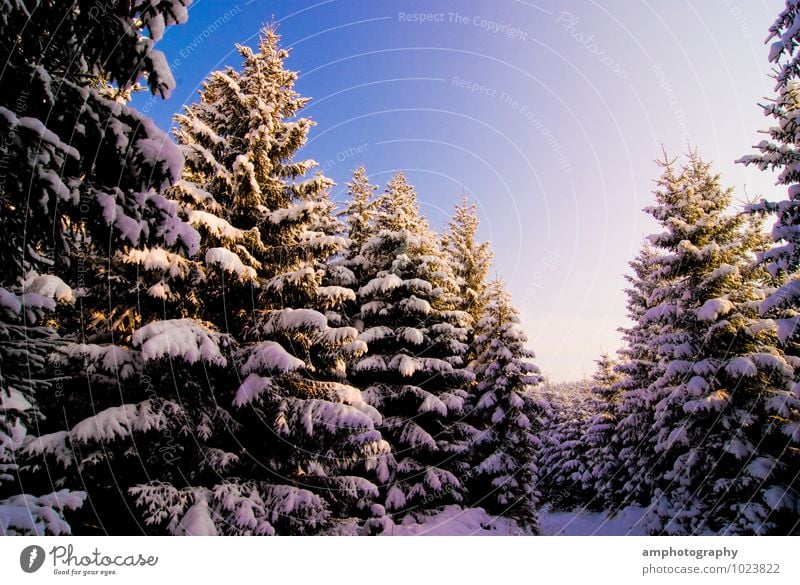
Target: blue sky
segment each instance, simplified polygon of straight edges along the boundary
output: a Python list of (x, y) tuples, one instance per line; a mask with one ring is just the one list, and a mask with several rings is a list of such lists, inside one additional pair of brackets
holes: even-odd
[(169, 101), (139, 95), (133, 103), (168, 129), (173, 114), (196, 99), (198, 85), (210, 71), (239, 62), (233, 44), (255, 44), (260, 25), (277, 20), (284, 45), (293, 49), (287, 66), (301, 72), (297, 91), (314, 99), (305, 112), (318, 122), (302, 155), (316, 159), (337, 183), (333, 196), (339, 199), (353, 167), (363, 162), (374, 182), (384, 184), (395, 170), (403, 169), (418, 189), (423, 210), (438, 229), (463, 192), (479, 205), (482, 238), (492, 241), (495, 252), (494, 272), (507, 280), (542, 370), (555, 381), (590, 375), (601, 351), (613, 352), (619, 345), (618, 327), (626, 323), (623, 275), (645, 236), (656, 228), (641, 209), (649, 203), (662, 146), (677, 155), (690, 143), (722, 173), (723, 183), (735, 188), (738, 201), (755, 195), (775, 197), (774, 178), (733, 162), (748, 151), (767, 122), (756, 104), (772, 93), (764, 37), (783, 4), (782, 0), (678, 0), (534, 1), (512, 0), (438, 1), (404, 0), (250, 1), (194, 0), (188, 24), (171, 28), (159, 46), (172, 64), (178, 87)]

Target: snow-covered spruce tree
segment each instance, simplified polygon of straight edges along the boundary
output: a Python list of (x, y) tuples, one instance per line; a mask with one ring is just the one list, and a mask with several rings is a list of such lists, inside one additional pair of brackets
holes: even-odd
[(773, 118), (774, 124), (763, 133), (768, 136), (754, 147), (759, 153), (743, 156), (738, 162), (748, 165), (755, 165), (762, 170), (780, 170), (776, 183), (787, 187), (786, 196), (778, 202), (764, 200), (747, 206), (750, 212), (775, 215), (776, 220), (770, 232), (775, 245), (759, 255), (773, 278), (767, 298), (762, 301), (760, 309), (763, 314), (776, 319), (780, 329), (779, 333), (780, 341), (792, 355), (800, 355), (800, 330), (798, 326), (800, 298), (800, 178), (797, 149), (800, 144), (800, 126), (797, 119), (800, 114), (800, 4), (795, 0), (786, 0), (785, 8), (770, 28), (766, 42), (772, 42), (768, 59), (775, 67), (774, 74), (776, 96), (762, 107), (765, 115)]
[(296, 153), (305, 143), (313, 121), (298, 115), (307, 101), (292, 89), (298, 74), (283, 67), (289, 53), (281, 48), (274, 28), (263, 30), (257, 50), (238, 45), (243, 64), (240, 72), (230, 68), (212, 73), (203, 84), (200, 101), (178, 116), (177, 138), (187, 159), (183, 179), (174, 189), (184, 208), (188, 220), (203, 236), (200, 254), (205, 281), (195, 286), (195, 294), (202, 297), (201, 316), (236, 343), (227, 360), (227, 381), (216, 377), (211, 390), (225, 416), (209, 423), (217, 434), (230, 435), (229, 446), (217, 451), (191, 473), (189, 486), (156, 482), (136, 488), (137, 503), (145, 508), (148, 520), (172, 533), (303, 534), (342, 529), (346, 519), (382, 515), (382, 507), (372, 505), (379, 483), (389, 478), (388, 446), (375, 427), (382, 421), (378, 412), (363, 401), (358, 390), (344, 383), (345, 361), (366, 350), (354, 327), (338, 327), (340, 303), (355, 298), (352, 289), (327, 284), (326, 261), (341, 250), (344, 242), (327, 193), (332, 181), (320, 174), (304, 178), (317, 164), (312, 160), (295, 160)]
[(370, 183), (365, 167), (361, 164), (353, 171), (351, 180), (347, 185), (347, 202), (339, 215), (345, 223), (348, 236), (348, 244), (345, 256), (349, 263), (357, 267), (361, 264), (361, 251), (364, 244), (373, 234), (376, 205), (374, 193), (379, 187)]
[(617, 471), (619, 466), (618, 451), (618, 440), (615, 434), (619, 415), (619, 398), (617, 362), (604, 352), (596, 362), (597, 368), (592, 378), (592, 391), (596, 400), (596, 411), (588, 422), (582, 440), (585, 445), (586, 471), (581, 479), (582, 489), (588, 498), (586, 506), (596, 509), (606, 509), (607, 499), (606, 489), (611, 479)]
[[(14, 500), (33, 504), (27, 527), (15, 522), (13, 530), (67, 532), (70, 528), (59, 519), (57, 511), (77, 504), (84, 496), (65, 490), (93, 483), (70, 480), (54, 468), (35, 473), (44, 466), (34, 445), (40, 442), (31, 434), (64, 428), (63, 411), (71, 403), (91, 404), (91, 395), (77, 390), (69, 371), (49, 368), (45, 359), (64, 346), (53, 334), (54, 328), (66, 338), (80, 334), (80, 316), (89, 285), (83, 278), (95, 269), (82, 263), (88, 258), (108, 257), (108, 247), (140, 245), (156, 238), (191, 249), (191, 230), (183, 230), (175, 207), (160, 192), (177, 178), (183, 158), (155, 125), (119, 100), (144, 77), (151, 92), (166, 97), (175, 85), (162, 54), (152, 48), (167, 26), (184, 21), (189, 0), (165, 0), (147, 3), (112, 1), (104, 3), (17, 0), (0, 6), (0, 25), (5, 41), (0, 42), (0, 55), (4, 63), (0, 93), (0, 131), (5, 138), (2, 146), (3, 176), (0, 223), (7, 240), (0, 253), (0, 288), (6, 301), (0, 319), (3, 338), (3, 401), (26, 408), (4, 408), (4, 434), (17, 449), (17, 489), (36, 492), (58, 491), (59, 497), (48, 497), (52, 510), (21, 493)], [(23, 410), (38, 428), (25, 434)], [(91, 514), (89, 505), (81, 512)]]
[(354, 362), (350, 370), (351, 380), (363, 390), (365, 399), (383, 415), (382, 433), (391, 445), (397, 465), (383, 493), (386, 510), (397, 519), (415, 511), (423, 512), (447, 503), (459, 503), (465, 500), (466, 487), (462, 479), (468, 467), (467, 450), (475, 429), (462, 421), (468, 394), (465, 388), (474, 377), (464, 366), (465, 341), (470, 319), (468, 314), (457, 309), (455, 279), (433, 233), (419, 212), (416, 193), (401, 172), (389, 181), (384, 193), (377, 199), (374, 234), (362, 246), (361, 255), (372, 277), (358, 292), (357, 312), (353, 317), (361, 331), (359, 339), (369, 345), (368, 353)]
[(615, 432), (609, 445), (609, 458), (617, 461), (615, 468), (605, 482), (600, 494), (609, 506), (621, 507), (630, 504), (644, 505), (649, 502), (652, 492), (652, 475), (648, 464), (653, 412), (649, 392), (650, 385), (657, 377), (655, 370), (657, 358), (649, 341), (658, 334), (659, 326), (657, 322), (644, 323), (640, 321), (650, 307), (649, 302), (656, 285), (655, 274), (657, 267), (654, 262), (657, 252), (650, 242), (646, 239), (640, 252), (629, 264), (633, 272), (625, 275), (628, 285), (625, 291), (627, 296), (627, 316), (632, 325), (620, 328), (624, 344), (619, 353), (619, 361), (614, 369), (620, 378), (612, 387), (618, 398), (618, 419)]
[(479, 224), (476, 205), (469, 203), (466, 194), (455, 208), (452, 218), (448, 222), (442, 237), (442, 245), (457, 280), (461, 302), (461, 309), (469, 313), (475, 324), (482, 316), (482, 310), (486, 302), (487, 277), (493, 257), (489, 242), (478, 243), (475, 238)]
[(799, 513), (796, 446), (798, 423), (797, 397), (792, 394), (795, 359), (786, 357), (777, 346), (775, 325), (758, 317), (757, 308), (762, 297), (760, 268), (754, 266), (754, 253), (765, 246), (759, 223), (744, 216), (725, 214), (733, 196), (694, 151), (677, 174), (671, 160), (662, 161), (664, 171), (655, 192), (656, 204), (647, 210), (665, 230), (650, 238), (658, 253), (653, 257), (655, 286), (640, 324), (658, 323), (657, 333), (647, 342), (658, 360), (646, 407), (653, 410), (653, 435), (647, 449), (639, 451), (647, 457), (647, 467), (652, 470), (654, 491), (649, 516), (651, 532), (675, 534), (725, 533), (730, 534), (784, 534), (798, 531)]
[[(346, 245), (337, 255), (329, 259), (325, 273), (327, 285), (336, 286), (357, 290), (372, 278), (367, 262), (361, 254), (363, 244), (374, 235), (374, 219), (377, 202), (374, 197), (374, 193), (379, 187), (370, 183), (364, 166), (360, 165), (353, 171), (351, 180), (347, 185), (347, 198), (342, 210), (338, 212), (337, 218), (344, 228)], [(351, 324), (353, 315), (358, 311), (354, 297), (350, 299), (345, 299), (342, 307), (343, 313), (336, 313), (345, 319), (340, 324)]]
[(466, 419), (479, 431), (472, 444), (472, 464), (468, 480), (470, 502), (494, 514), (513, 517), (530, 528), (536, 528), (536, 515), (538, 471), (537, 456), (542, 444), (534, 433), (532, 417), (538, 417), (530, 389), (542, 381), (538, 369), (531, 361), (535, 356), (526, 346), (527, 338), (521, 328), (518, 314), (502, 281), (496, 279), (486, 286), (483, 315), (474, 327), (474, 348), (476, 356), (469, 366), (475, 376), (477, 401)]

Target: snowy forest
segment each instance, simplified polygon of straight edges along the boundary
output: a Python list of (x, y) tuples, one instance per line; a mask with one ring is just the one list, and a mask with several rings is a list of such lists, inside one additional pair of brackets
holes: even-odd
[(743, 143), (740, 164), (780, 173), (774, 195), (743, 207), (701, 152), (662, 153), (647, 213), (660, 225), (625, 268), (628, 322), (619, 324), (625, 343), (614, 354), (600, 356), (592, 379), (552, 384), (538, 367), (504, 280), (492, 277), (493, 246), (479, 239), (477, 205), (465, 196), (438, 232), (422, 214), (415, 186), (399, 171), (384, 185), (373, 184), (364, 165), (353, 169), (344, 204), (330, 199), (332, 182), (317, 163), (298, 154), (315, 130), (304, 110), (310, 99), (294, 90), (298, 74), (274, 24), (265, 26), (255, 46), (237, 45), (239, 65), (208, 74), (195, 101), (177, 113), (172, 137), (129, 103), (136, 91), (167, 99), (176, 85), (165, 55), (153, 47), (171, 26), (186, 24), (189, 0), (6, 1), (1, 4), (0, 198), (0, 532), (7, 535), (390, 535), (416, 532), (438, 519), (461, 517), (469, 533), (546, 534), (555, 518), (590, 512), (610, 520), (635, 514), (638, 534), (701, 535), (800, 534), (800, 6), (789, 0), (768, 32), (770, 51), (763, 75), (774, 75), (774, 95), (762, 107), (769, 124), (752, 130), (756, 147)]

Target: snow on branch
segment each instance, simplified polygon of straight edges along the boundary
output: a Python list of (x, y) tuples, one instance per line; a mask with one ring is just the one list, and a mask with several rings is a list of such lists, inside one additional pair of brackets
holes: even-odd
[(279, 343), (271, 341), (263, 341), (248, 349), (249, 356), (241, 370), (245, 375), (257, 372), (271, 372), (284, 373), (297, 370), (302, 368), (306, 365), (302, 360), (292, 355), (283, 348)]
[(171, 320), (157, 321), (144, 326), (135, 331), (132, 336), (132, 342), (134, 346), (141, 346), (142, 354), (145, 360), (156, 360), (164, 358), (175, 359), (182, 359), (191, 365), (199, 361), (223, 367), (227, 362), (219, 348), (229, 342), (228, 336), (211, 330), (200, 322), (192, 319), (173, 319)]

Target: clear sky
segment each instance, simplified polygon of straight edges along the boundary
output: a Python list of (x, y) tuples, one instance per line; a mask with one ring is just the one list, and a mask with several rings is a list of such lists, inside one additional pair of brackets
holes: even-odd
[(756, 103), (772, 93), (764, 37), (783, 4), (782, 0), (612, 0), (596, 1), (504, 0), (326, 0), (322, 1), (194, 0), (188, 24), (170, 29), (161, 44), (179, 85), (168, 102), (137, 95), (134, 103), (167, 129), (183, 104), (195, 100), (199, 83), (212, 70), (239, 63), (233, 43), (255, 44), (260, 25), (277, 20), (284, 45), (293, 49), (287, 66), (302, 73), (296, 89), (314, 99), (305, 112), (318, 122), (302, 155), (316, 159), (337, 183), (333, 196), (339, 199), (353, 167), (364, 162), (373, 182), (384, 184), (395, 170), (403, 169), (417, 188), (423, 210), (438, 229), (463, 192), (479, 205), (482, 238), (492, 241), (495, 253), (494, 272), (507, 280), (543, 372), (556, 381), (589, 375), (599, 354), (619, 347), (618, 327), (626, 323), (623, 273), (654, 225), (640, 209), (649, 204), (661, 146), (678, 155), (690, 143), (722, 173), (723, 183), (735, 188), (738, 201), (756, 195), (775, 197), (774, 178), (733, 162), (751, 149), (767, 122)]

